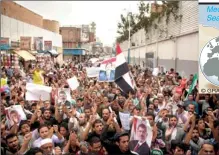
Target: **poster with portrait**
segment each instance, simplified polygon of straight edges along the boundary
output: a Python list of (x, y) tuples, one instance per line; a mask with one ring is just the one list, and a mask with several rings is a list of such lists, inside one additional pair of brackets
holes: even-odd
[(70, 90), (69, 88), (59, 88), (57, 91), (57, 99), (56, 104), (60, 105), (58, 106), (66, 105), (68, 109), (69, 108), (71, 107), (71, 102), (70, 104), (71, 99)]
[(114, 69), (110, 69), (106, 70), (102, 69), (99, 71), (98, 81), (101, 82), (114, 82), (115, 76), (115, 70)]
[(51, 51), (52, 49), (52, 41), (44, 41), (44, 50), (47, 51)]
[(8, 124), (10, 127), (14, 125), (16, 123), (18, 125), (20, 124), (21, 120), (25, 120), (27, 119), (25, 114), (21, 105), (13, 105), (13, 106), (6, 108), (6, 117)]
[(23, 50), (31, 50), (31, 44), (32, 46), (31, 41), (31, 37), (29, 37), (21, 36), (20, 39), (20, 49)]
[(140, 154), (148, 154), (149, 149), (151, 145), (152, 138), (153, 132), (152, 134), (152, 129), (150, 125), (148, 120), (143, 119), (140, 117), (136, 117), (136, 115), (133, 119), (133, 122), (131, 131), (130, 144), (130, 148), (131, 150)]
[(43, 37), (34, 37), (34, 49), (38, 51), (42, 51), (43, 49)]

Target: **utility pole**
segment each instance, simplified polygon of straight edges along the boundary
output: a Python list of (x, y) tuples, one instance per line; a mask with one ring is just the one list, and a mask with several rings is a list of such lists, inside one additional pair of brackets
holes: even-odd
[(130, 50), (131, 44), (130, 46), (131, 42), (130, 38), (131, 40), (130, 35), (130, 29), (131, 31), (130, 26), (130, 12), (128, 12), (128, 16), (129, 28), (129, 36), (128, 49), (128, 64), (130, 64)]

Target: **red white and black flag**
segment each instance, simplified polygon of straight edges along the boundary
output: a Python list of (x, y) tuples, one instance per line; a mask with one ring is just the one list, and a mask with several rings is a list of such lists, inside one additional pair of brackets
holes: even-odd
[(117, 44), (116, 49), (116, 60), (115, 77), (115, 82), (122, 91), (127, 94), (130, 92), (134, 92), (134, 82), (132, 78), (131, 73), (129, 70), (128, 64), (127, 63), (125, 59), (125, 57), (119, 45), (120, 44)]

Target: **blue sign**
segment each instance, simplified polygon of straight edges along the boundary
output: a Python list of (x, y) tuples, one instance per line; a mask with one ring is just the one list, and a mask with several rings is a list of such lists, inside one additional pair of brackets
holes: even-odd
[(0, 50), (9, 50), (10, 49), (9, 42), (9, 38), (0, 38)]

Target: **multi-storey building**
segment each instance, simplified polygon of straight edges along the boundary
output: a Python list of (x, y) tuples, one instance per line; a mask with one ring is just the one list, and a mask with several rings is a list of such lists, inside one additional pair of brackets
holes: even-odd
[[(53, 20), (43, 19), (43, 17), (20, 5), (14, 2), (10, 1), (0, 1), (1, 13), (1, 37), (10, 39), (9, 40), (9, 48), (11, 45), (11, 43), (20, 42), (20, 38), (23, 37), (31, 37), (31, 46), (29, 50), (35, 50), (34, 47), (34, 37), (42, 37), (44, 42), (45, 41), (50, 41), (52, 44), (52, 49), (56, 50), (58, 53), (62, 53), (62, 38), (60, 34), (59, 33), (59, 22)], [(62, 61), (62, 54), (60, 54), (57, 59), (60, 64)]]
[[(95, 38), (94, 33), (89, 31), (89, 29), (87, 29), (85, 33), (83, 29), (83, 26), (62, 26), (64, 27), (60, 27), (60, 34), (62, 35), (63, 45), (63, 55), (65, 60), (70, 59), (76, 59), (80, 58), (80, 60), (82, 55), (82, 59), (85, 55), (89, 54), (90, 48), (91, 50), (90, 46), (92, 46), (91, 42), (94, 42)], [(89, 28), (88, 26), (87, 28)]]

